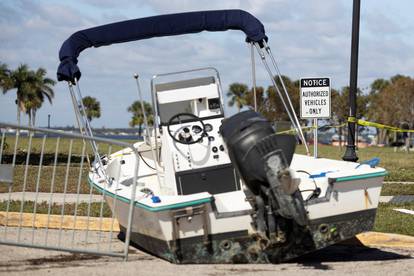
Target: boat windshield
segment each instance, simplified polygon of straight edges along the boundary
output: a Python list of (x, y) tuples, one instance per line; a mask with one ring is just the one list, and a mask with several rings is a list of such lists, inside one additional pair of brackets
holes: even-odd
[(180, 113), (190, 113), (201, 118), (206, 118), (214, 116), (223, 115), (222, 109), (222, 105), (219, 93), (218, 85), (215, 81), (214, 77), (207, 77), (205, 78), (200, 78), (168, 83), (160, 84), (156, 85), (158, 115), (160, 118), (161, 124), (165, 125), (170, 119), (173, 116)]

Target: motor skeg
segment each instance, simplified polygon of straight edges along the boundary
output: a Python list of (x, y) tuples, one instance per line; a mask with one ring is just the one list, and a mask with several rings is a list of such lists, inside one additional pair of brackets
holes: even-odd
[(265, 169), (265, 163), (264, 156), (268, 153), (279, 150), (281, 150), (287, 165), (290, 165), (296, 145), (296, 141), (293, 135), (277, 135), (270, 122), (265, 118), (255, 111), (249, 110), (237, 114), (227, 119), (223, 120), (222, 124), (220, 128), (220, 132), (227, 147), (230, 159), (247, 185), (253, 193), (258, 194), (260, 190), (260, 186), (269, 186)]

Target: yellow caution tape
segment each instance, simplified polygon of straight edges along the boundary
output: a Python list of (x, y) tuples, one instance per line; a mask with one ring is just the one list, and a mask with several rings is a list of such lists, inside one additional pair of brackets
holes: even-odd
[(414, 130), (412, 130), (404, 129), (386, 125), (373, 122), (366, 121), (358, 119), (357, 119), (354, 117), (349, 117), (348, 120), (348, 122), (352, 122), (362, 126), (366, 126), (373, 127), (381, 129), (384, 129), (395, 132), (407, 132), (414, 133)]
[(110, 155), (109, 157), (110, 159), (113, 158), (122, 157), (126, 155), (130, 155), (132, 153), (130, 152), (125, 152), (123, 153)]
[[(344, 124), (336, 125), (318, 126), (318, 128), (324, 128), (322, 129), (333, 128), (337, 128), (342, 127), (346, 125), (346, 123), (342, 123)], [(293, 133), (297, 132), (296, 128), (283, 131), (275, 133), (278, 134), (284, 134)], [(302, 130), (307, 131), (305, 130), (310, 130), (315, 129), (315, 126), (309, 126), (305, 127), (301, 127)]]
[[(401, 133), (403, 132), (414, 133), (414, 130), (404, 129), (373, 122), (361, 120), (354, 117), (349, 117), (347, 122), (352, 122), (362, 126), (375, 127), (375, 128), (384, 129), (395, 132), (399, 132)], [(344, 124), (329, 126), (321, 126), (318, 128), (325, 128), (323, 129), (330, 128), (337, 128), (342, 127), (346, 125), (346, 123), (342, 123)], [(284, 134), (293, 133), (297, 132), (296, 128), (283, 131), (275, 133), (278, 134)], [(316, 127), (314, 126), (308, 126), (306, 127), (301, 127), (301, 129), (305, 131), (314, 129)]]
[[(285, 134), (294, 133), (298, 131), (295, 129), (288, 129), (290, 130), (280, 131), (282, 132), (278, 132), (275, 134)], [(309, 130), (314, 129), (314, 126), (311, 126), (307, 127), (301, 127), (302, 130)]]

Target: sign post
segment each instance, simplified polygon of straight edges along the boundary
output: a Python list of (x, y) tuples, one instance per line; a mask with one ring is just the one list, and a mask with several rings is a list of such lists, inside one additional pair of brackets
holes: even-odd
[(330, 78), (300, 78), (300, 114), (302, 119), (313, 119), (314, 131), (314, 157), (317, 158), (318, 156), (318, 150), (317, 146), (318, 142), (318, 119), (327, 119), (331, 117), (331, 99)]
[(318, 142), (318, 120), (316, 117), (313, 122), (314, 128), (314, 157), (317, 158), (318, 158), (318, 146), (317, 148)]

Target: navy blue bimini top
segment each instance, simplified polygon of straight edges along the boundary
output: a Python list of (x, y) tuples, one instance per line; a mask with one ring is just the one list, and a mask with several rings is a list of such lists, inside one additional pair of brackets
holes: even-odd
[(247, 42), (261, 42), (267, 39), (263, 24), (255, 17), (246, 11), (240, 10), (219, 10), (215, 11), (203, 11), (173, 14), (155, 16), (113, 23), (79, 31), (71, 35), (63, 44), (59, 52), (60, 63), (57, 73), (57, 77), (59, 81), (72, 81), (80, 78), (81, 73), (77, 65), (77, 59), (80, 53), (85, 49), (91, 47), (98, 47), (115, 43), (120, 43), (156, 37), (177, 35), (207, 31), (241, 30), (245, 33)]

